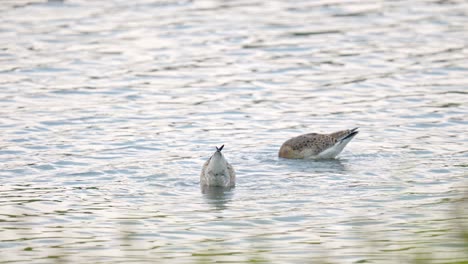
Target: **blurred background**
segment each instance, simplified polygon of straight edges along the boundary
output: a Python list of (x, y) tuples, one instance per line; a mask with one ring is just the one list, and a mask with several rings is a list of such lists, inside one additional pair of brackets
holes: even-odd
[[(468, 1), (356, 1), (324, 0), (220, 1), (91, 0), (37, 1), (5, 0), (0, 7), (0, 263), (350, 263), (468, 263), (468, 171)], [(360, 126), (360, 132), (335, 161), (284, 160), (277, 157), (279, 147), (287, 138), (310, 132), (327, 133)], [(201, 194), (198, 180), (203, 162), (223, 143), (224, 153), (237, 172), (237, 187), (230, 191)]]

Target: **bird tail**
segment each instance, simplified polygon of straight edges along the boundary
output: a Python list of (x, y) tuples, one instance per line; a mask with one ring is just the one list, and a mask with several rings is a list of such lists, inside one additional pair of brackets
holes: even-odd
[(348, 134), (344, 136), (340, 139), (338, 140), (341, 142), (346, 141), (350, 141), (355, 135), (359, 133), (359, 131), (357, 131), (358, 127), (351, 129)]

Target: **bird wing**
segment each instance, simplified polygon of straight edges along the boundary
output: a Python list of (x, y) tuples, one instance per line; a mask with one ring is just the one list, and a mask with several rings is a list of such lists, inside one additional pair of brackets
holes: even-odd
[(337, 140), (333, 137), (329, 135), (313, 133), (309, 133), (290, 139), (289, 145), (291, 146), (293, 150), (300, 151), (307, 151), (309, 155), (316, 155), (335, 144)]
[(205, 178), (206, 171), (208, 167), (208, 165), (210, 161), (210, 159), (209, 159), (204, 163), (200, 176), (200, 183), (201, 185), (205, 185), (206, 183), (206, 176)]
[(230, 177), (230, 185), (233, 186), (235, 185), (236, 178), (234, 169), (233, 168), (231, 164), (227, 164), (229, 165), (227, 166)]

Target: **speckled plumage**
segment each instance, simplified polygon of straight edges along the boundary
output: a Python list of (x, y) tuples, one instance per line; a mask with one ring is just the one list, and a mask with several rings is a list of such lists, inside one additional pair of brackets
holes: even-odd
[(231, 187), (235, 186), (235, 172), (231, 164), (229, 164), (221, 152), (224, 146), (224, 145), (219, 148), (216, 148), (216, 152), (204, 163), (200, 177), (200, 186), (212, 186), (227, 187)]
[(283, 143), (279, 152), (279, 157), (294, 159), (331, 159), (336, 157), (356, 134), (358, 133), (357, 128), (353, 128), (355, 129), (338, 131), (333, 133), (327, 134), (309, 133), (292, 138)]

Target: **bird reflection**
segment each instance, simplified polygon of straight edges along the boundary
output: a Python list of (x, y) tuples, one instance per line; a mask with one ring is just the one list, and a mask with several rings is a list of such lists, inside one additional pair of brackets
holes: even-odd
[(335, 171), (345, 171), (346, 169), (345, 163), (344, 163), (339, 159), (333, 159), (331, 160), (327, 160), (323, 162), (324, 168), (326, 164), (327, 169), (328, 168)]
[(346, 164), (346, 160), (334, 159), (328, 160), (322, 160), (318, 161), (312, 160), (282, 160), (282, 166), (286, 166), (290, 170), (301, 172), (302, 171), (308, 171), (313, 170), (317, 172), (323, 172), (344, 173), (347, 169)]
[(227, 203), (229, 203), (234, 193), (233, 191), (234, 187), (229, 187), (209, 186), (201, 186), (201, 191), (204, 197), (206, 202), (211, 205), (217, 210), (223, 210), (227, 208)]

